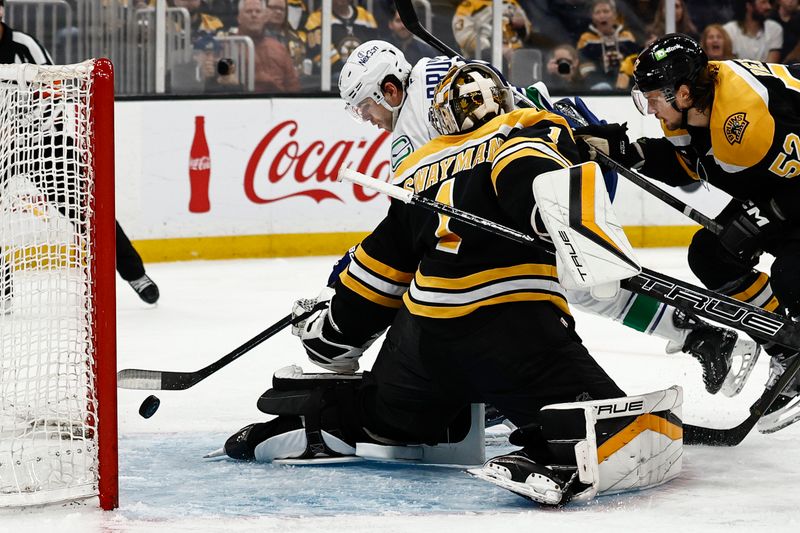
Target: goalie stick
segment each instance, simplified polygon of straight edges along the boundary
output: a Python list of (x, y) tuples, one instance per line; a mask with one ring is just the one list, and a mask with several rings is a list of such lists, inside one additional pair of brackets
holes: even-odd
[(193, 372), (184, 372), (138, 369), (124, 369), (119, 371), (117, 375), (117, 384), (119, 388), (142, 390), (184, 390), (190, 388), (240, 357), (287, 327), (303, 320), (320, 309), (326, 307), (329, 302), (319, 302), (309, 311), (293, 318), (292, 313), (286, 316), (257, 335), (224, 356), (203, 368)]
[[(621, 282), (621, 286), (636, 293), (647, 295), (680, 309), (743, 331), (752, 336), (772, 341), (795, 350), (800, 348), (800, 326), (789, 319), (748, 304), (684, 282), (643, 267), (641, 273)], [(349, 169), (342, 169), (337, 179), (350, 181), (387, 195), (404, 203), (420, 207), (438, 214), (442, 214), (496, 235), (553, 253), (551, 249), (545, 247), (533, 237), (503, 225), (443, 203), (420, 196), (402, 188)], [(687, 444), (699, 444), (732, 446), (738, 444), (746, 436), (788, 383), (800, 369), (799, 357), (772, 387), (765, 389), (761, 396), (751, 407), (751, 415), (738, 426), (728, 429), (716, 429), (684, 424), (684, 438)]]
[[(598, 151), (597, 159), (607, 166), (611, 167), (630, 181), (644, 190), (708, 229), (718, 235), (722, 232), (722, 227), (719, 223), (688, 205), (668, 192), (651, 183), (644, 177), (619, 163), (606, 154)], [(442, 53), (451, 57), (463, 57), (429, 32), (421, 25), (411, 0), (394, 0), (400, 17), (407, 29), (423, 41)], [(556, 111), (567, 114), (578, 123), (585, 123), (585, 119), (572, 108), (565, 104), (554, 103)], [(516, 100), (523, 103), (527, 106), (532, 106), (532, 102), (516, 91), (512, 91)]]

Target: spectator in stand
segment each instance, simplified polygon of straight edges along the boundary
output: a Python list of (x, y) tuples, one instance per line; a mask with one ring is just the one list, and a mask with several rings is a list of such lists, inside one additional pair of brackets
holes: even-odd
[(632, 54), (638, 53), (641, 48), (637, 43), (632, 33), (623, 27), (618, 21), (618, 15), (613, 0), (594, 0), (591, 9), (591, 23), (586, 31), (580, 37), (577, 48), (579, 53), (581, 74), (591, 90), (610, 90), (616, 86), (620, 65), (623, 59)]
[(585, 89), (583, 80), (580, 74), (578, 53), (574, 46), (567, 44), (563, 44), (555, 47), (547, 64), (544, 79), (545, 83), (549, 90), (569, 93), (573, 94), (577, 92)]
[[(462, 0), (457, 7), (453, 19), (452, 25), (455, 38), (464, 55), (468, 57), (489, 59), (491, 54), (492, 0)], [(503, 54), (505, 59), (509, 61), (511, 52), (523, 46), (523, 42), (531, 32), (531, 24), (524, 11), (516, 0), (503, 0), (502, 28), (503, 40)]]
[[(194, 64), (194, 78), (198, 92), (211, 94), (230, 93), (240, 93), (244, 91), (243, 85), (239, 82), (235, 66), (231, 59), (222, 59), (222, 47), (212, 34), (203, 34), (195, 41), (193, 54)], [(191, 91), (190, 87), (186, 88)]]
[(738, 58), (777, 63), (780, 59), (781, 50), (783, 46), (783, 30), (780, 24), (767, 18), (771, 11), (772, 7), (769, 0), (737, 0), (734, 5), (734, 19), (728, 22), (723, 26), (731, 38), (733, 45), (733, 52)]
[[(696, 26), (693, 22), (688, 9), (683, 0), (668, 0), (674, 1), (675, 7), (675, 31), (689, 36), (696, 40), (700, 37)], [(665, 0), (660, 0), (653, 22), (647, 28), (647, 36), (645, 46), (649, 45), (656, 39), (666, 34), (666, 5)]]
[(290, 26), (294, 31), (300, 34), (304, 31), (305, 26), (308, 16), (308, 10), (304, 0), (288, 0), (287, 5), (287, 19)]
[(425, 57), (433, 57), (441, 54), (427, 44), (416, 38), (405, 26), (402, 21), (396, 8), (392, 8), (392, 17), (387, 24), (390, 34), (389, 41), (402, 51), (406, 59), (411, 65), (415, 65), (419, 60)]
[(700, 39), (700, 43), (702, 48), (710, 60), (717, 61), (734, 59), (732, 43), (731, 38), (722, 26), (718, 24), (709, 24), (703, 31)]
[(800, 12), (798, 9), (798, 0), (777, 0), (777, 8), (773, 13), (770, 18), (782, 26), (783, 32), (783, 45), (780, 55), (780, 61), (784, 63), (797, 62), (798, 53), (792, 54), (800, 40)]
[[(285, 15), (286, 5), (285, 0), (240, 0), (239, 6), (237, 35), (249, 36), (253, 40), (255, 47), (255, 88), (256, 92), (273, 93), (300, 92), (301, 88), (297, 69), (286, 45), (273, 36), (267, 36), (265, 30), (267, 18), (272, 18), (272, 14), (267, 15), (267, 11), (275, 13), (275, 18)], [(268, 10), (267, 5), (268, 1), (272, 8)]]
[[(378, 38), (377, 24), (374, 17), (363, 7), (355, 5), (355, 0), (332, 0), (332, 44), (333, 48), (331, 52), (332, 80), (336, 80), (344, 63), (354, 49), (364, 42)], [(310, 14), (306, 23), (308, 54), (313, 59), (314, 73), (319, 73), (321, 62), (321, 53), (322, 13), (320, 8)]]
[(308, 72), (304, 72), (304, 61), (306, 58), (306, 47), (304, 39), (292, 28), (288, 21), (287, 14), (287, 0), (267, 0), (265, 18), (264, 35), (278, 40), (287, 50), (299, 76), (306, 74), (310, 74), (310, 61)]
[(239, 0), (236, 20), (238, 25), (232, 29), (231, 33), (239, 36), (246, 36), (251, 38), (256, 47), (264, 36), (264, 32), (266, 13), (266, 5), (265, 0)]
[(172, 0), (174, 7), (185, 8), (189, 13), (190, 18), (191, 36), (192, 43), (206, 33), (214, 34), (222, 30), (224, 26), (223, 22), (217, 17), (206, 12), (202, 0)]
[(227, 31), (235, 27), (237, 23), (238, 4), (240, 0), (205, 0), (208, 13), (218, 18), (222, 21), (224, 30)]

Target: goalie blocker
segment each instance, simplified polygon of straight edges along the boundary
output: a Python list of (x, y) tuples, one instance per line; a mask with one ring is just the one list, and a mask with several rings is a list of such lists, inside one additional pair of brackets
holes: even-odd
[(542, 408), (539, 426), (521, 428), (511, 436), (512, 443), (525, 446), (522, 450), (491, 459), (480, 468), (469, 470), (470, 474), (537, 502), (549, 505), (560, 505), (572, 500), (589, 500), (595, 496), (654, 487), (673, 479), (680, 473), (682, 463), (683, 433), (681, 417), (682, 389), (674, 386), (668, 389), (642, 395), (607, 400), (554, 404)]

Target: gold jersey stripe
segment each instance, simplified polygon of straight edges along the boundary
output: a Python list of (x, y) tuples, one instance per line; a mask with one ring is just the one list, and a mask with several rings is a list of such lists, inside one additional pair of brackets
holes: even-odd
[(458, 278), (450, 278), (430, 276), (425, 276), (418, 272), (414, 280), (416, 285), (421, 288), (444, 289), (469, 289), (490, 282), (516, 277), (545, 277), (557, 279), (557, 271), (555, 266), (544, 264), (522, 264), (506, 267), (495, 268)]
[(786, 66), (782, 64), (768, 64), (771, 71), (776, 77), (780, 78), (787, 88), (795, 91), (800, 92), (800, 80), (799, 80), (790, 74)]
[(400, 284), (408, 285), (414, 277), (414, 273), (403, 272), (393, 268), (373, 258), (366, 253), (360, 245), (356, 250), (355, 255), (355, 259), (369, 270), (383, 277)]
[(683, 428), (659, 416), (648, 413), (639, 416), (630, 424), (621, 430), (608, 440), (598, 447), (598, 465), (620, 450), (643, 432), (649, 430), (664, 435), (672, 440), (678, 440), (683, 438)]
[(403, 300), (410, 313), (414, 315), (429, 318), (446, 319), (462, 317), (469, 314), (482, 307), (493, 305), (516, 302), (523, 302), (542, 301), (549, 302), (555, 305), (564, 313), (571, 314), (565, 298), (559, 295), (536, 292), (518, 292), (499, 296), (464, 305), (450, 306), (436, 306), (420, 304), (412, 301), (407, 293), (403, 296)]
[[(515, 139), (503, 144), (501, 150), (495, 157), (495, 161), (491, 173), (491, 180), (496, 194), (497, 192), (497, 180), (499, 175), (508, 164), (518, 159), (526, 157), (544, 158), (549, 159), (555, 162), (563, 168), (570, 166), (568, 160), (561, 155), (556, 148), (548, 143), (535, 143), (527, 139)], [(526, 143), (532, 144), (507, 154), (504, 153), (506, 149), (511, 143), (515, 144)], [(543, 144), (548, 148), (552, 148), (554, 153), (549, 154), (534, 145)]]
[(390, 298), (376, 292), (364, 285), (356, 279), (349, 275), (348, 268), (340, 274), (339, 278), (343, 285), (364, 298), (372, 302), (385, 307), (394, 308), (400, 308), (402, 303), (400, 298)]
[(744, 290), (731, 296), (734, 299), (741, 301), (748, 302), (761, 292), (770, 279), (766, 273), (760, 273), (754, 282)]
[(767, 311), (774, 312), (779, 306), (779, 302), (775, 296), (772, 296), (768, 302), (762, 307)]

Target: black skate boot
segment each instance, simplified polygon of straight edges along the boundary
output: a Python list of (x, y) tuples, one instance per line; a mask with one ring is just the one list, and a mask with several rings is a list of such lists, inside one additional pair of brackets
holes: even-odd
[[(684, 343), (680, 350), (692, 355), (701, 363), (705, 388), (711, 395), (721, 391), (725, 396), (732, 397), (741, 391), (753, 369), (760, 353), (760, 347), (755, 341), (748, 339), (740, 339), (735, 331), (707, 324), (699, 319), (684, 312), (676, 310), (673, 316), (673, 322), (677, 328), (690, 330)], [(667, 349), (668, 353), (676, 351), (675, 343), (671, 341)]]
[(145, 274), (142, 277), (135, 280), (129, 281), (129, 283), (136, 292), (140, 298), (140, 299), (149, 304), (155, 304), (158, 300), (160, 296), (159, 290), (156, 284)]
[[(757, 426), (759, 431), (763, 433), (772, 433), (784, 428), (800, 420), (800, 372), (792, 380), (770, 406), (759, 420)], [(800, 352), (794, 352), (784, 353), (784, 348), (769, 349), (772, 356), (770, 363), (769, 376), (765, 386), (768, 388), (773, 386), (793, 362), (800, 356)]]

